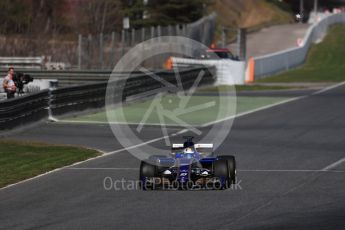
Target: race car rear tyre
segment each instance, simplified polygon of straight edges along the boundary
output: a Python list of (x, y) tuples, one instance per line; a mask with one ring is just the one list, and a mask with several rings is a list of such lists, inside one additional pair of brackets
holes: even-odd
[(215, 189), (223, 189), (228, 185), (229, 181), (229, 176), (227, 160), (225, 159), (217, 159), (213, 164), (214, 171), (214, 175), (217, 177), (221, 177), (226, 178), (226, 184), (224, 185), (219, 186), (215, 186)]
[(236, 184), (236, 161), (234, 156), (228, 155), (221, 155), (223, 156), (218, 156), (219, 159), (223, 159), (227, 160), (228, 169), (229, 175), (229, 182), (230, 182), (228, 186), (229, 186), (230, 188), (231, 184)]

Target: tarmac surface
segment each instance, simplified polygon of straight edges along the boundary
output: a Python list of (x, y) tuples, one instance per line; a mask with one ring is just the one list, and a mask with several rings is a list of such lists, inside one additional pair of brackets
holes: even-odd
[[(96, 125), (49, 123), (15, 135), (10, 138), (87, 146), (107, 152), (118, 150), (109, 155), (73, 166), (0, 190), (0, 229), (244, 229), (248, 230), (273, 229), (343, 229), (345, 225), (345, 110), (345, 84), (319, 93), (312, 93), (290, 102), (236, 118), (230, 133), (216, 152), (223, 154), (235, 154), (238, 165), (238, 185), (234, 188), (222, 191), (144, 191), (125, 189), (117, 190), (111, 187), (116, 180), (138, 180), (139, 161), (123, 149), (107, 125)], [(160, 128), (152, 126), (146, 127), (140, 138), (147, 141), (163, 137)], [(164, 140), (160, 139), (149, 144), (157, 147), (164, 146)], [(169, 128), (169, 133), (177, 133), (180, 128)], [(181, 142), (180, 136), (173, 136), (174, 141)], [(210, 127), (206, 127), (201, 130), (206, 133)]]
[[(273, 26), (264, 28), (259, 31), (247, 34), (247, 47), (246, 58), (261, 56), (284, 50), (289, 48), (298, 47), (297, 42), (298, 39), (303, 39), (307, 31), (311, 24), (304, 24), (297, 23), (293, 24), (290, 24)], [(232, 44), (228, 47), (236, 53), (237, 49), (237, 44)]]

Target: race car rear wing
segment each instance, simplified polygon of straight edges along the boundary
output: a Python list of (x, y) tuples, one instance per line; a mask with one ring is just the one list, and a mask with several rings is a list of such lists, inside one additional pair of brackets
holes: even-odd
[[(213, 144), (201, 144), (197, 143), (199, 144), (194, 144), (194, 147), (197, 148), (206, 148), (211, 149), (209, 148), (213, 149)], [(177, 143), (179, 144), (172, 144), (172, 149), (182, 148), (183, 150), (184, 144)]]
[[(213, 153), (213, 144), (199, 143), (198, 144), (194, 144), (196, 151), (203, 155), (208, 155), (212, 153)], [(179, 144), (172, 144), (172, 149), (171, 147), (172, 154), (183, 151), (184, 147), (184, 144), (177, 143)]]

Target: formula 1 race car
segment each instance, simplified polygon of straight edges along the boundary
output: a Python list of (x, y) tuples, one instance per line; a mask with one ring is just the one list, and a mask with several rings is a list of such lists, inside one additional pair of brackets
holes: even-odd
[(224, 155), (215, 156), (213, 152), (213, 144), (194, 144), (192, 140), (194, 137), (183, 137), (187, 140), (182, 144), (172, 144), (171, 152), (171, 156), (155, 155), (146, 160), (141, 162), (140, 169), (140, 182), (143, 190), (166, 189), (215, 189), (219, 190), (229, 188), (236, 183), (236, 162), (234, 156)]

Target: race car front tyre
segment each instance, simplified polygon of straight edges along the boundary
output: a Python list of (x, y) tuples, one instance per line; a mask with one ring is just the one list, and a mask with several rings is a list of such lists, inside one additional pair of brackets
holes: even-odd
[(214, 161), (213, 165), (214, 171), (214, 175), (217, 177), (221, 178), (225, 178), (226, 179), (225, 184), (223, 184), (220, 186), (215, 186), (216, 189), (222, 189), (226, 188), (229, 182), (229, 176), (227, 160), (225, 159), (219, 159), (215, 161)]
[(139, 175), (141, 183), (141, 188), (144, 190), (150, 189), (154, 189), (155, 187), (155, 185), (150, 183), (149, 184), (147, 178), (152, 178), (156, 176), (157, 172), (157, 167), (144, 161), (142, 161), (140, 165), (140, 171)]
[(223, 159), (227, 160), (228, 169), (229, 175), (230, 181), (229, 179), (230, 184), (227, 186), (231, 186), (231, 184), (236, 184), (236, 161), (234, 156), (228, 155), (221, 155), (223, 156), (218, 156), (218, 159)]
[(156, 168), (157, 168), (156, 166), (148, 163), (144, 161), (141, 161), (140, 170), (140, 177), (155, 177), (157, 172)]

